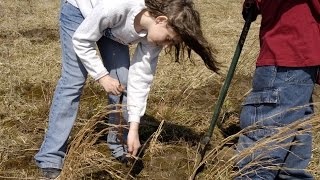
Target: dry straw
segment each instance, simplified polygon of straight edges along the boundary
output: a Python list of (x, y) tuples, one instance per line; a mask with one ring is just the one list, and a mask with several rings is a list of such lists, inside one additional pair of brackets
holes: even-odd
[[(33, 157), (38, 150), (41, 144), (48, 125), (48, 115), (54, 89), (59, 78), (61, 66), (61, 53), (58, 30), (60, 1), (40, 0), (5, 0), (0, 2), (1, 15), (0, 28), (0, 111), (0, 179), (41, 179), (41, 174), (35, 164)], [(224, 79), (223, 73), (227, 68), (232, 56), (243, 25), (241, 14), (241, 2), (233, 0), (195, 0), (196, 6), (201, 14), (203, 31), (210, 43), (218, 50), (217, 58), (224, 66), (221, 77), (206, 69), (198, 56), (192, 53), (193, 64), (187, 60), (177, 64), (168, 55), (161, 54), (156, 76), (149, 96), (147, 110), (148, 122), (142, 122), (141, 136), (149, 135), (144, 141), (144, 152), (139, 159), (144, 161), (144, 169), (134, 178), (141, 179), (187, 179), (192, 172), (197, 143), (203, 133), (207, 130), (215, 102)], [(83, 93), (78, 117), (71, 135), (71, 140), (61, 179), (92, 179), (111, 178), (120, 179), (131, 178), (129, 172), (132, 167), (123, 167), (112, 158), (106, 144), (98, 142), (99, 136), (108, 132), (109, 128), (99, 131), (95, 131), (95, 127), (102, 124), (104, 116), (108, 113), (105, 108), (107, 99), (104, 90), (90, 78)], [(235, 156), (234, 150), (237, 137), (247, 131), (229, 131), (230, 127), (238, 125), (238, 118), (233, 118), (232, 123), (229, 117), (238, 117), (241, 102), (251, 87), (251, 78), (259, 48), (258, 36), (259, 20), (251, 26), (238, 66), (237, 71), (222, 110), (223, 125), (219, 124), (214, 133), (211, 150), (205, 158), (206, 167), (197, 179), (231, 179), (232, 176), (244, 172), (233, 170), (235, 158), (243, 158), (246, 154)], [(320, 134), (317, 130), (318, 126), (314, 124), (313, 133), (313, 156), (308, 170), (314, 175), (316, 179), (320, 179), (319, 169), (320, 165)], [(281, 140), (280, 134), (271, 139), (265, 141), (274, 142)], [(258, 149), (268, 142), (261, 142), (252, 148)], [(315, 123), (318, 118), (313, 118), (307, 122)], [(315, 95), (315, 102), (319, 102), (319, 95)], [(318, 115), (318, 107), (315, 103), (316, 115)], [(316, 86), (315, 94), (319, 93)]]

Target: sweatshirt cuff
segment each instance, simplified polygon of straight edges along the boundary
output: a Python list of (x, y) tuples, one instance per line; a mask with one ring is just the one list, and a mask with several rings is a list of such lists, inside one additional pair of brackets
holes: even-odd
[(129, 115), (128, 122), (135, 122), (140, 123), (140, 119), (141, 117), (137, 115)]
[(100, 73), (95, 76), (93, 76), (93, 79), (97, 81), (101, 78), (109, 74), (110, 73), (106, 70)]

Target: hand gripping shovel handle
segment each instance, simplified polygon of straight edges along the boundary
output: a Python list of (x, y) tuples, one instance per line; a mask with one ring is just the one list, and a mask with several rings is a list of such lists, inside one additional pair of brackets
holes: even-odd
[(199, 163), (201, 163), (204, 157), (206, 150), (206, 148), (211, 139), (215, 125), (219, 116), (221, 109), (222, 106), (224, 101), (229, 87), (234, 74), (237, 63), (241, 53), (241, 51), (245, 42), (245, 40), (249, 30), (255, 7), (251, 6), (243, 28), (233, 57), (227, 75), (226, 79), (220, 91), (218, 100), (214, 110), (214, 113), (211, 121), (210, 126), (206, 135), (201, 141), (199, 144), (198, 149), (198, 153), (197, 155), (193, 173), (190, 177), (189, 180), (193, 180), (197, 174), (199, 168), (203, 165)]

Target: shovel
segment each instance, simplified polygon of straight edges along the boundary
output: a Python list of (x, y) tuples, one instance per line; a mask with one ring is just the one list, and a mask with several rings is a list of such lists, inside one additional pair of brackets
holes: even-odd
[(234, 74), (237, 63), (241, 53), (241, 51), (245, 42), (245, 40), (249, 30), (253, 16), (255, 6), (251, 6), (248, 11), (248, 15), (241, 33), (234, 55), (227, 74), (226, 79), (220, 91), (217, 103), (215, 107), (213, 116), (211, 121), (210, 126), (205, 136), (200, 142), (198, 146), (197, 155), (193, 173), (192, 174), (189, 178), (189, 180), (193, 180), (199, 171), (199, 168), (202, 167), (203, 163), (200, 165), (205, 155), (207, 146), (209, 143), (211, 139), (213, 132), (215, 126), (221, 110), (224, 101), (229, 87)]

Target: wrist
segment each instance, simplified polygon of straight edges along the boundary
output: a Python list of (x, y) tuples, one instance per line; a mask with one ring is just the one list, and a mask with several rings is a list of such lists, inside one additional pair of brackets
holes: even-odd
[(105, 75), (103, 76), (96, 81), (101, 84), (102, 82), (106, 80), (108, 75)]
[(140, 122), (140, 116), (138, 115), (133, 114), (129, 114), (128, 122), (130, 123), (134, 122), (139, 124)]
[(139, 123), (135, 122), (130, 122), (130, 129), (129, 127), (130, 131), (132, 131), (130, 130), (137, 131), (139, 130)]

